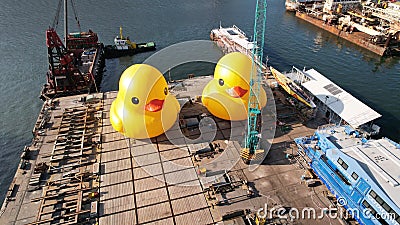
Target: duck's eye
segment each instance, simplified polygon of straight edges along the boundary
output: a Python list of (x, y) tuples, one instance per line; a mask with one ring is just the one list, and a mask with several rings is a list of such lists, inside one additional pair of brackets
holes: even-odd
[(219, 85), (222, 86), (224, 85), (224, 80), (223, 79), (219, 79)]
[(139, 99), (137, 97), (133, 97), (132, 99), (132, 103), (135, 104), (139, 104)]
[(167, 95), (168, 93), (168, 89), (166, 87), (164, 90), (164, 94)]

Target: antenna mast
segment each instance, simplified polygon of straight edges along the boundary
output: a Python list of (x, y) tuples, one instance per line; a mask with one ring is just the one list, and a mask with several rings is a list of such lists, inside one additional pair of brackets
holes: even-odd
[(68, 27), (68, 16), (67, 1), (69, 0), (64, 0), (64, 32), (65, 36), (64, 40), (65, 44), (65, 47), (67, 47)]

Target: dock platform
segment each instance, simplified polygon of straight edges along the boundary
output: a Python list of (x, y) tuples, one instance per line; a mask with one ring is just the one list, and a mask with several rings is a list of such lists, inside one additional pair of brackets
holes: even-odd
[[(286, 101), (283, 95), (277, 88), (271, 92), (275, 98), (277, 113), (292, 113), (290, 117), (290, 129), (276, 129), (275, 138), (266, 141), (272, 144), (267, 156), (256, 168), (245, 165), (239, 157), (241, 142), (244, 138), (243, 131), (234, 128), (246, 122), (233, 123), (213, 117), (198, 100), (202, 90), (211, 77), (197, 77), (185, 80), (186, 84), (170, 91), (179, 99), (187, 98), (192, 100), (183, 107), (175, 126), (162, 135), (148, 140), (140, 140), (128, 139), (113, 129), (109, 121), (109, 109), (118, 92), (109, 92), (92, 95), (81, 95), (59, 98), (45, 104), (38, 120), (32, 145), (26, 147), (14, 179), (0, 212), (0, 224), (232, 224), (233, 220), (243, 220), (243, 217), (235, 217), (235, 211), (245, 210), (251, 216), (261, 208), (285, 207), (301, 210), (307, 207), (314, 207), (317, 211), (333, 204), (326, 187), (317, 181), (312, 185), (301, 180), (302, 176), (307, 173), (307, 163), (298, 154), (293, 141), (295, 137), (312, 135), (316, 128), (305, 122)], [(283, 219), (274, 214), (267, 218), (277, 224), (340, 224), (338, 220), (334, 220), (327, 217), (320, 219)], [(212, 120), (199, 121), (198, 126), (192, 127), (185, 126), (180, 122), (201, 115)], [(215, 133), (211, 142), (202, 136), (207, 127), (213, 129)], [(209, 154), (203, 150), (212, 145), (216, 148)], [(222, 179), (229, 180), (227, 187)], [(226, 186), (229, 190), (221, 191)]]

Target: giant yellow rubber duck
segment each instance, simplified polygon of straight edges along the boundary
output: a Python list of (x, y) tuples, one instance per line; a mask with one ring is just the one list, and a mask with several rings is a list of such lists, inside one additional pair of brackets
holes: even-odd
[[(234, 120), (234, 121), (247, 119), (247, 110), (250, 91), (250, 81), (252, 65), (251, 59), (247, 55), (237, 52), (230, 53), (222, 57), (218, 62), (215, 68), (214, 75), (214, 79), (209, 82), (203, 90), (202, 97), (203, 105), (216, 117), (226, 120)], [(265, 106), (267, 101), (265, 90), (261, 87), (258, 99), (261, 108)]]
[(135, 64), (126, 69), (121, 76), (119, 83), (119, 91), (117, 97), (112, 103), (110, 110), (110, 121), (114, 129), (127, 137), (139, 139), (149, 138), (157, 136), (163, 133), (167, 130), (172, 127), (176, 120), (179, 110), (179, 104), (175, 97), (169, 94), (166, 81), (162, 74), (155, 68), (149, 65), (143, 64)]

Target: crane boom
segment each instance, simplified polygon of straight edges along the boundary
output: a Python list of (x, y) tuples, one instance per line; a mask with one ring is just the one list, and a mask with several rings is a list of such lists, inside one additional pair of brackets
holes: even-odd
[(258, 97), (259, 98), (261, 86), (262, 67), (263, 51), (265, 35), (266, 15), (267, 4), (266, 0), (257, 0), (255, 13), (254, 28), (253, 32), (254, 36), (252, 54), (252, 66), (250, 84), (250, 92), (248, 104), (248, 124), (247, 133), (245, 139), (245, 145), (241, 153), (242, 158), (247, 164), (254, 157), (261, 135), (261, 111)]

